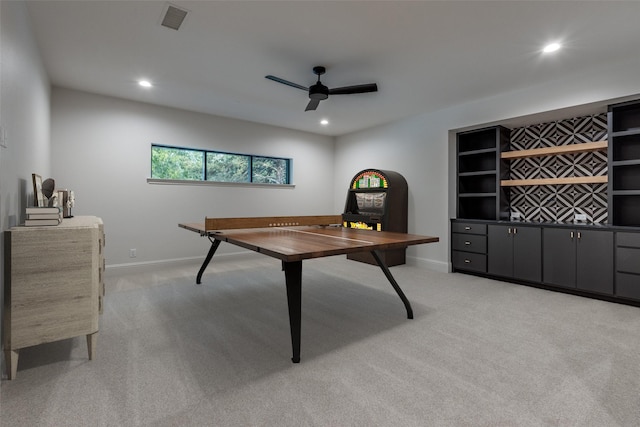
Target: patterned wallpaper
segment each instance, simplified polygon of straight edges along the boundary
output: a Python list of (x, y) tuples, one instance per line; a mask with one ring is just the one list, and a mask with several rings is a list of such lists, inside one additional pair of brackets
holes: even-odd
[[(607, 183), (599, 184), (520, 186), (511, 187), (510, 206), (511, 212), (519, 212), (521, 220), (531, 221), (574, 222), (575, 214), (585, 214), (587, 222), (600, 223), (607, 223)], [(607, 113), (600, 114), (540, 124), (512, 129), (510, 138), (511, 150), (520, 150), (607, 140)], [(510, 179), (525, 179), (579, 176), (607, 175), (607, 151), (515, 159), (510, 162)]]

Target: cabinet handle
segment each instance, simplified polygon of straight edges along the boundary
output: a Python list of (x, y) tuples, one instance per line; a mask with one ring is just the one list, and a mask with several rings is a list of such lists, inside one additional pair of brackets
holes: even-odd
[(577, 238), (580, 239), (581, 239), (581, 232), (577, 232)]
[(570, 233), (570, 238), (573, 239), (574, 237), (574, 233), (572, 230)]
[(508, 229), (508, 234), (511, 234), (512, 233), (512, 229), (510, 226)]
[(469, 226), (465, 226), (464, 229), (468, 231), (469, 230), (471, 230), (471, 227)]
[(472, 262), (468, 259), (466, 259), (465, 258), (464, 263), (468, 263), (467, 264)]
[(514, 228), (513, 230), (513, 234), (517, 234), (517, 228)]
[(471, 242), (469, 241), (465, 241), (464, 244), (467, 245), (471, 245)]

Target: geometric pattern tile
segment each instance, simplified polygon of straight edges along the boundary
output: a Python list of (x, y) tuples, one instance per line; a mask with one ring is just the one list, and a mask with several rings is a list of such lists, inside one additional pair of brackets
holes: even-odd
[(592, 163), (593, 157), (591, 152), (584, 153), (578, 153), (574, 155), (573, 163), (574, 173), (575, 176), (587, 176), (591, 175), (592, 169)]
[(592, 116), (585, 116), (574, 119), (574, 134), (590, 134), (593, 129), (593, 120)]
[(592, 155), (591, 165), (592, 175), (597, 176), (606, 176), (608, 171), (607, 166), (608, 168), (607, 161), (607, 157), (606, 153), (598, 151), (591, 153)]
[[(510, 187), (510, 211), (519, 213), (521, 219), (532, 221), (544, 221), (573, 222), (575, 214), (584, 214), (589, 222), (604, 223), (608, 220), (607, 184), (563, 185)], [(595, 141), (606, 140), (608, 131), (607, 112), (598, 114), (544, 123), (517, 128), (511, 130), (510, 150), (519, 150), (576, 144)], [(551, 156), (516, 159), (510, 161), (509, 179), (526, 179), (580, 176), (606, 176), (608, 171), (607, 164), (607, 154), (603, 150), (593, 152)]]
[(592, 216), (591, 222), (596, 223), (606, 223), (608, 220), (608, 212), (607, 208), (594, 208), (593, 210), (592, 208), (591, 218)]
[(592, 137), (594, 141), (606, 140), (608, 137), (607, 116), (606, 112), (601, 114), (593, 115), (593, 127), (592, 129), (593, 133)]
[(555, 171), (556, 169), (556, 177), (570, 177), (574, 175), (574, 154), (565, 154), (567, 155), (556, 156)]
[(569, 207), (560, 207), (556, 208), (556, 221), (559, 222), (573, 222), (575, 217), (574, 210), (575, 209), (571, 206)]

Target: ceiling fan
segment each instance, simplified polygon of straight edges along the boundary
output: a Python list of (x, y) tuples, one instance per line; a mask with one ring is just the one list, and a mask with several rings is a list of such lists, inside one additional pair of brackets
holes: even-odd
[(362, 93), (377, 92), (378, 88), (376, 83), (363, 84), (359, 85), (348, 86), (330, 89), (320, 82), (320, 76), (326, 73), (326, 69), (322, 66), (317, 66), (313, 68), (314, 75), (315, 73), (318, 77), (317, 82), (308, 88), (303, 86), (280, 78), (272, 75), (265, 76), (267, 79), (296, 88), (307, 91), (310, 99), (305, 111), (316, 110), (321, 100), (327, 99), (329, 95), (358, 94)]

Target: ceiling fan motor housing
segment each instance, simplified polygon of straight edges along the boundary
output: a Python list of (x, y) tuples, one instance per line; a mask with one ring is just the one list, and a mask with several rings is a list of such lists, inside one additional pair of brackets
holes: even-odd
[(325, 86), (318, 82), (310, 87), (309, 90), (309, 98), (312, 99), (320, 100), (324, 100), (328, 98), (329, 91), (328, 87)]

